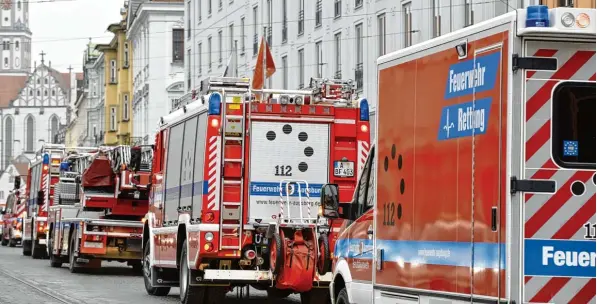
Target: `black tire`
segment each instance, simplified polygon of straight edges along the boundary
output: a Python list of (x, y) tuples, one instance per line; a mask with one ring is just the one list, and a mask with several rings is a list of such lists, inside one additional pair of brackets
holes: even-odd
[(150, 260), (150, 245), (149, 240), (145, 243), (144, 250), (143, 261), (142, 263), (143, 267), (143, 271), (144, 283), (146, 291), (149, 295), (162, 297), (168, 295), (171, 289), (170, 287), (152, 287), (151, 282), (152, 282), (151, 273), (151, 266), (149, 262)]
[(179, 279), (180, 291), (180, 304), (203, 303), (209, 303), (205, 299), (207, 298), (206, 287), (192, 286), (190, 284), (191, 277), (191, 273), (188, 266), (187, 257), (187, 248), (183, 244), (180, 259)]
[(31, 250), (31, 255), (33, 259), (44, 259), (45, 257), (45, 250), (42, 250), (43, 246), (35, 243), (39, 243), (39, 241), (32, 241)]
[(48, 240), (47, 253), (49, 257), (50, 262), (50, 266), (53, 268), (61, 268), (63, 263), (57, 256), (53, 254), (52, 250), (53, 246), (53, 237)]
[(331, 257), (329, 245), (329, 241), (327, 235), (323, 234), (319, 238), (318, 242), (319, 248), (319, 253), (317, 265), (317, 270), (320, 275), (324, 275), (331, 270)]
[(339, 293), (336, 299), (336, 303), (334, 304), (350, 304), (349, 301), (348, 295), (346, 289), (347, 288), (343, 288)]
[(81, 271), (81, 267), (77, 266), (76, 259), (74, 255), (75, 251), (75, 239), (76, 231), (72, 231), (70, 240), (69, 251), (69, 271), (72, 273), (80, 273)]
[(270, 243), (270, 268), (273, 274), (278, 274), (281, 270), (284, 264), (283, 249), (283, 245), (281, 237), (278, 233), (274, 233), (274, 234)]
[(301, 302), (303, 304), (330, 304), (331, 300), (330, 296), (329, 289), (325, 288), (321, 289), (321, 288), (317, 289), (312, 289), (311, 291), (303, 293), (300, 294)]
[(9, 239), (8, 243), (9, 247), (16, 247), (16, 239), (15, 241), (12, 237), (12, 231), (9, 231)]
[(32, 245), (31, 247), (30, 241), (22, 240), (22, 255), (25, 256), (31, 256), (32, 254), (32, 249), (31, 251)]
[(3, 235), (2, 234), (2, 239), (0, 243), (2, 247), (3, 246), (7, 246), (8, 244), (8, 240), (5, 239)]
[(286, 298), (292, 294), (292, 291), (290, 290), (282, 290), (274, 288), (268, 288), (267, 290), (267, 294), (268, 300), (278, 300)]
[(134, 262), (130, 262), (130, 266), (131, 265), (133, 270), (135, 274), (142, 274), (143, 272), (143, 266), (142, 261), (132, 261)]

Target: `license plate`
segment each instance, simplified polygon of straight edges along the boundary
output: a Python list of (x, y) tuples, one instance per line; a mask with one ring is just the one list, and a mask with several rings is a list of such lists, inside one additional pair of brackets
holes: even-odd
[(91, 248), (103, 248), (103, 243), (101, 242), (84, 242), (84, 247)]
[(38, 241), (40, 245), (46, 245), (46, 239), (41, 239)]
[(353, 177), (354, 175), (354, 162), (346, 161), (335, 161), (334, 164), (334, 176), (339, 177)]

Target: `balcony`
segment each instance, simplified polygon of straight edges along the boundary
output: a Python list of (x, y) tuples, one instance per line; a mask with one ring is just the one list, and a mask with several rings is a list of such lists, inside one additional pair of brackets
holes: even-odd
[(303, 34), (304, 34), (304, 10), (300, 10), (299, 12), (298, 21), (298, 34), (299, 36)]
[(270, 26), (268, 26), (266, 30), (266, 40), (268, 45), (271, 46), (272, 44), (272, 27)]
[(355, 78), (357, 85), (357, 90), (362, 90), (363, 88), (363, 63), (358, 63), (355, 68)]
[(335, 72), (334, 77), (336, 79), (342, 79), (342, 73), (340, 68), (337, 68), (339, 69)]

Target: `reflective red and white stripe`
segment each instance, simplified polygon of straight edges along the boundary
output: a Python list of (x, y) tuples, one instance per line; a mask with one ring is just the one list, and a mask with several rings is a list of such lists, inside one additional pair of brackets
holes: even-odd
[(357, 172), (357, 180), (360, 179), (360, 175), (362, 170), (365, 165), (370, 149), (370, 146), (368, 142), (364, 141), (358, 141), (357, 152), (357, 159), (358, 165)]
[(44, 192), (44, 204), (42, 205), (42, 209), (43, 211), (47, 211), (48, 210), (49, 200), (49, 194), (50, 174), (48, 173), (46, 173), (43, 178), (42, 181), (42, 188)]
[(27, 204), (24, 203), (17, 206), (17, 208), (16, 215), (19, 216), (24, 212), (25, 212), (26, 208), (27, 208)]
[[(525, 115), (525, 174), (527, 179), (547, 179), (556, 181), (556, 192), (552, 194), (535, 194), (529, 193), (525, 195), (524, 220), (524, 239), (583, 240), (585, 232), (583, 225), (589, 221), (595, 221), (595, 186), (591, 181), (594, 171), (561, 169), (553, 162), (551, 154), (551, 129), (552, 91), (561, 81), (572, 80), (582, 81), (595, 80), (595, 50), (580, 50), (574, 46), (560, 50), (550, 49), (538, 49), (533, 55), (539, 57), (554, 57), (558, 59), (558, 71), (527, 71)], [(595, 303), (596, 278), (570, 277), (525, 276), (524, 301), (536, 303)], [(574, 196), (571, 191), (571, 184), (577, 180), (587, 185), (584, 195)]]
[(209, 138), (208, 154), (209, 152), (208, 161), (208, 204), (207, 206), (208, 210), (219, 210), (219, 192), (220, 186), (218, 182), (220, 174), (220, 140), (219, 136), (213, 136)]

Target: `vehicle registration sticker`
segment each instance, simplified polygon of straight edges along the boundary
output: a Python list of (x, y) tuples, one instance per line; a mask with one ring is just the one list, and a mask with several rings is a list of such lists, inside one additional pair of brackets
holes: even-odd
[(348, 161), (335, 161), (334, 164), (334, 176), (339, 177), (353, 177), (354, 175), (354, 162)]

